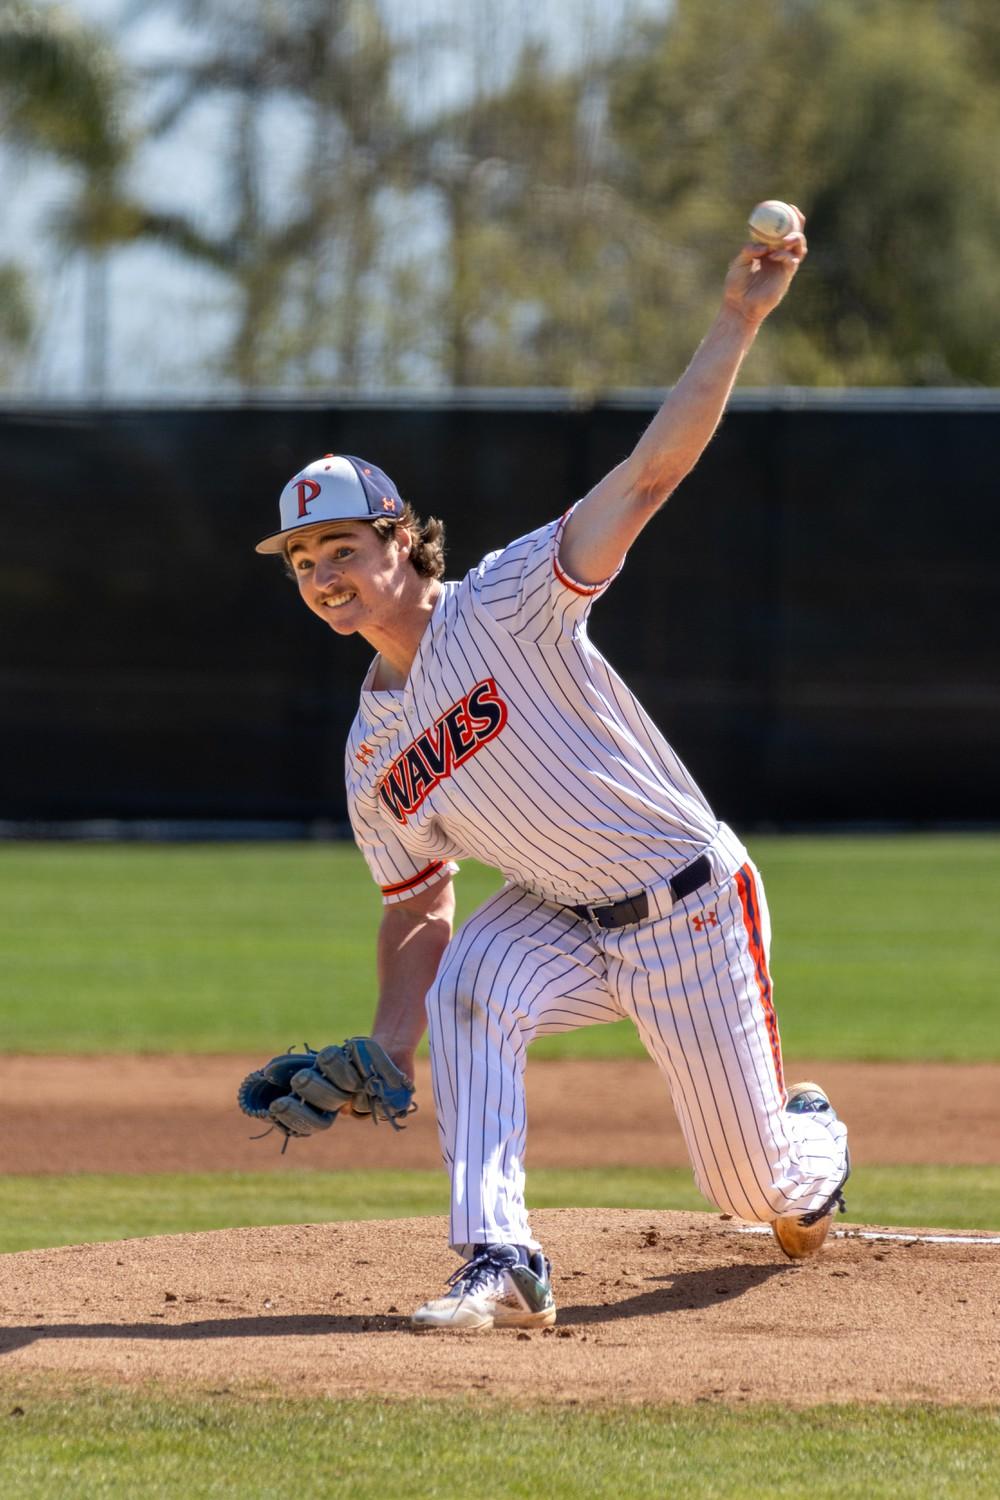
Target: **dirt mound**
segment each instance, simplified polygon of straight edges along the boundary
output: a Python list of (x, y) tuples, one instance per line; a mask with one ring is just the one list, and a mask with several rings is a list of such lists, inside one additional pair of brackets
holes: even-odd
[(446, 1249), (443, 1219), (245, 1229), (21, 1253), (0, 1257), (0, 1367), (8, 1384), (43, 1374), (212, 1388), (277, 1386), (288, 1392), (397, 1396), (475, 1392), (524, 1401), (783, 1401), (797, 1405), (853, 1400), (987, 1403), (1000, 1400), (1000, 1246), (973, 1235), (956, 1242), (837, 1237), (810, 1263), (785, 1262), (769, 1235), (749, 1234), (713, 1215), (552, 1209), (532, 1216), (554, 1265), (559, 1324), (542, 1334), (416, 1332), (407, 1327), (408, 1310), (439, 1290), (456, 1262)]
[[(235, 1106), (238, 1080), (262, 1062), (261, 1056), (0, 1057), (0, 1093), (7, 1110), (0, 1146), (0, 1170), (6, 1173), (270, 1171), (292, 1167), (315, 1171), (351, 1167), (440, 1168), (428, 1065), (419, 1065), (416, 1094), (422, 1105), (403, 1133), (390, 1136), (361, 1122), (348, 1122), (281, 1155), (278, 1136), (254, 1142), (255, 1127)], [(820, 1077), (850, 1128), (854, 1163), (1000, 1164), (1000, 1064), (826, 1063), (797, 1060), (789, 1076)], [(661, 1167), (688, 1166), (688, 1158), (663, 1080), (650, 1060), (530, 1060), (527, 1072), (531, 1167), (615, 1166), (632, 1162)]]

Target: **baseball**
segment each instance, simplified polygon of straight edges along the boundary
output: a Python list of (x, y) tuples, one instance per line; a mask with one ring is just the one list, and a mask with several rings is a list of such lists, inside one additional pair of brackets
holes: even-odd
[(780, 245), (786, 235), (799, 230), (799, 222), (795, 211), (787, 204), (779, 200), (766, 200), (756, 205), (748, 218), (748, 227), (754, 241), (773, 247)]

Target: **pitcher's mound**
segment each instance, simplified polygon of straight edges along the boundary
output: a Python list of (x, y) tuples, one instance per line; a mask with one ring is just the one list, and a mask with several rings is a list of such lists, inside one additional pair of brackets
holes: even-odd
[(714, 1215), (611, 1210), (536, 1211), (532, 1220), (553, 1262), (559, 1323), (541, 1334), (414, 1332), (407, 1325), (410, 1310), (441, 1290), (456, 1261), (446, 1248), (446, 1225), (442, 1218), (243, 1229), (20, 1253), (0, 1257), (0, 1352), (8, 1380), (46, 1371), (108, 1380), (219, 1388), (247, 1385), (334, 1395), (420, 1396), (478, 1392), (525, 1402), (779, 1401), (800, 1404), (847, 1400), (993, 1402), (1000, 1398), (997, 1309), (1000, 1304), (1000, 1246), (980, 1235), (955, 1243), (837, 1237), (814, 1260), (794, 1266), (783, 1258), (769, 1235), (751, 1235)]

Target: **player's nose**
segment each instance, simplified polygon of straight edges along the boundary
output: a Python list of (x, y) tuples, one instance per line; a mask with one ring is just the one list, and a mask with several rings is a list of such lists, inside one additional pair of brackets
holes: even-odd
[(315, 588), (319, 591), (329, 591), (338, 582), (340, 571), (338, 566), (330, 560), (325, 558), (319, 558), (312, 572), (312, 581)]

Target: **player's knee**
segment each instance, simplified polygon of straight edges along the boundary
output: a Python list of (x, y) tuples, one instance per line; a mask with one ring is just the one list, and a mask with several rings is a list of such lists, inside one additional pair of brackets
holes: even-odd
[(452, 1019), (464, 1017), (468, 1019), (495, 1009), (495, 976), (491, 967), (483, 961), (481, 956), (471, 954), (446, 964), (439, 973), (427, 997), (428, 1022), (430, 1026), (432, 1015), (438, 1020), (447, 1017)]
[(767, 1184), (761, 1184), (754, 1178), (745, 1181), (729, 1182), (705, 1178), (696, 1172), (695, 1179), (699, 1192), (723, 1214), (747, 1222), (768, 1223), (775, 1217), (774, 1200), (774, 1190)]

